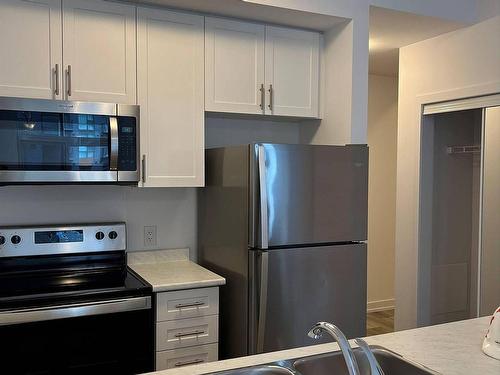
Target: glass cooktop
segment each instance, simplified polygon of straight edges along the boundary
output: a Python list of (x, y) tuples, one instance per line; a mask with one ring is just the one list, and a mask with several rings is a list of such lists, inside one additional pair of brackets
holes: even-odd
[(144, 281), (126, 266), (126, 255), (124, 251), (103, 253), (90, 253), (82, 254), (0, 258), (0, 310), (29, 308), (56, 305), (148, 295), (152, 293), (152, 288)]

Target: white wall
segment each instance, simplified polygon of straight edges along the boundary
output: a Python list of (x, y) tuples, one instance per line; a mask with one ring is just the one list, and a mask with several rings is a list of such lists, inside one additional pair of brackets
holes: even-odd
[[(188, 247), (196, 250), (196, 189), (158, 188), (144, 189), (114, 186), (11, 186), (9, 187), (0, 187), (0, 226), (19, 225), (84, 223), (114, 221), (125, 221), (127, 225), (128, 251), (143, 250), (143, 227), (147, 225), (157, 225), (158, 248), (171, 248)], [(192, 258), (196, 257), (193, 251)]]
[(420, 156), (421, 106), (426, 103), (476, 96), (500, 92), (500, 16), (473, 26), (405, 47), (400, 50), (398, 126), (397, 200), (396, 205), (396, 280), (395, 284), (396, 308), (396, 329), (411, 328), (417, 326), (417, 278), (418, 256), (418, 217), (420, 170), (419, 165)]
[(390, 308), (394, 307), (394, 270), (395, 236), (396, 175), (398, 80), (394, 77), (375, 75), (369, 75), (368, 114), (368, 143), (370, 151), (369, 166), (368, 216), (368, 310)]

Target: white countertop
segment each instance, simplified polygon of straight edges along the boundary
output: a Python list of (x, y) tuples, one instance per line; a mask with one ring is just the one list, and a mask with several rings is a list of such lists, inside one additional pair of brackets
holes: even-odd
[(189, 249), (177, 249), (175, 250), (164, 250), (137, 252), (132, 252), (128, 253), (128, 266), (152, 286), (154, 292), (160, 292), (185, 289), (201, 288), (224, 285), (226, 279), (214, 273), (189, 260)]
[[(500, 375), (500, 361), (491, 358), (483, 354), (481, 350), (482, 342), (489, 324), (489, 318), (486, 317), (428, 327), (369, 337), (366, 341), (372, 345), (379, 345), (398, 353), (404, 357), (422, 364), (445, 375)], [(290, 359), (324, 353), (339, 350), (336, 343), (325, 344), (228, 360), (175, 369), (156, 372), (157, 375), (198, 375), (213, 372), (263, 364), (279, 360)]]

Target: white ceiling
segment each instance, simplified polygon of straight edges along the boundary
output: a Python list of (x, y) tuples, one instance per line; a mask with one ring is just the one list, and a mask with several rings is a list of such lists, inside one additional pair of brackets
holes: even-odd
[(466, 24), (432, 17), (423, 16), (376, 7), (370, 7), (370, 53), (369, 68), (371, 74), (377, 74), (389, 76), (397, 76), (399, 64), (398, 60), (399, 52), (399, 48), (419, 41), (427, 39), (467, 26)]

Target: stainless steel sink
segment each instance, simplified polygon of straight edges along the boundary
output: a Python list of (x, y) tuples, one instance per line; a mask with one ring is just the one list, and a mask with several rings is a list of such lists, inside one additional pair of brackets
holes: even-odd
[[(336, 352), (330, 353), (299, 359), (294, 361), (292, 366), (302, 375), (349, 375), (344, 359), (340, 351)], [(386, 375), (437, 375), (438, 373), (419, 364), (408, 360), (393, 352), (381, 347), (371, 346), (372, 351), (383, 370)], [(358, 363), (361, 374), (365, 375), (370, 375), (370, 367), (366, 358), (359, 349), (355, 349), (354, 353)]]
[[(219, 375), (349, 375), (344, 359), (340, 351), (336, 352), (277, 362), (271, 364), (213, 373)], [(381, 347), (375, 346), (371, 346), (372, 351), (384, 371), (386, 375), (438, 375), (440, 374), (417, 363), (410, 361), (391, 351)], [(359, 368), (362, 375), (370, 375), (370, 368), (367, 359), (359, 349), (354, 349), (354, 353), (358, 362)]]
[(213, 373), (213, 375), (217, 374), (224, 375), (301, 375), (296, 373), (297, 372), (290, 368), (287, 368), (285, 362), (280, 365), (277, 362), (276, 364), (264, 365), (244, 368), (233, 370), (226, 371), (222, 372)]

